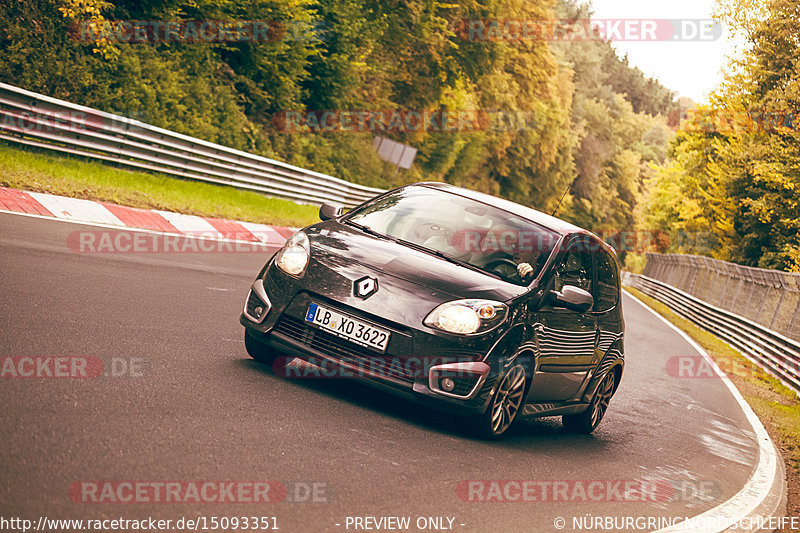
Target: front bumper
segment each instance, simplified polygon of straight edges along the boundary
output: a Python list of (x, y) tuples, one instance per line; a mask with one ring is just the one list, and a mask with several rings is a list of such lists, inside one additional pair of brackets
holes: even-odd
[[(281, 353), (307, 361), (324, 370), (313, 375), (317, 377), (353, 379), (388, 392), (449, 412), (460, 414), (482, 413), (487, 407), (496, 377), (485, 358), (487, 348), (482, 352), (475, 350), (475, 339), (470, 339), (466, 348), (455, 342), (444, 342), (440, 336), (428, 335), (359, 311), (315, 294), (299, 289), (291, 298), (284, 292), (271, 292), (270, 274), (266, 273), (264, 281), (256, 280), (247, 298), (240, 321), (252, 338)], [(381, 354), (336, 336), (309, 324), (303, 319), (311, 302), (333, 307), (341, 312), (390, 330), (392, 334), (386, 353)], [(261, 314), (254, 313), (255, 307), (261, 308)], [(289, 373), (287, 377), (303, 377)]]

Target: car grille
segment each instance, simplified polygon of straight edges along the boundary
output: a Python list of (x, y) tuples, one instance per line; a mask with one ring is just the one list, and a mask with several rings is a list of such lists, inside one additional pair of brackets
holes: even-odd
[(340, 338), (333, 334), (309, 325), (304, 321), (287, 315), (282, 315), (272, 331), (290, 338), (313, 350), (340, 361), (352, 364), (373, 374), (401, 380), (411, 384), (417, 375), (422, 378), (423, 369), (416, 368), (416, 365), (409, 364), (406, 359), (395, 356), (378, 354), (369, 349)]
[(476, 377), (460, 378), (455, 380), (456, 386), (452, 392), (454, 394), (460, 396), (468, 396), (473, 389), (479, 377), (475, 376)]

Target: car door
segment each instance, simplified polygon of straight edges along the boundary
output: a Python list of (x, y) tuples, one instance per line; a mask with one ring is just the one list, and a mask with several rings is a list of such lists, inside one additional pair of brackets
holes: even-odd
[[(577, 395), (588, 372), (593, 366), (597, 341), (596, 318), (592, 310), (581, 312), (553, 306), (549, 301), (531, 315), (537, 351), (534, 375), (528, 398), (529, 402), (545, 402), (566, 401)], [(549, 289), (559, 291), (565, 286), (572, 285), (594, 294), (594, 282), (593, 253), (586, 237), (581, 236), (571, 241), (561, 260), (555, 267), (547, 285)]]
[[(593, 310), (597, 321), (598, 337), (598, 343), (595, 358), (597, 364), (601, 361), (623, 337), (624, 325), (619, 298), (620, 298), (620, 283), (619, 266), (616, 258), (608, 250), (600, 250), (595, 254), (596, 278), (594, 298), (595, 302)], [(615, 355), (621, 356), (621, 352)]]

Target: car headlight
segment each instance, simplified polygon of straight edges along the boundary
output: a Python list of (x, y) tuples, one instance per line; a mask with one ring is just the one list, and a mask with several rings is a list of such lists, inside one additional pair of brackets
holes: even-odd
[(308, 236), (301, 231), (296, 233), (286, 242), (284, 246), (278, 253), (275, 263), (279, 269), (288, 274), (295, 277), (300, 277), (304, 273), (310, 258), (310, 246)]
[(507, 306), (499, 302), (488, 300), (469, 299), (450, 302), (440, 305), (429, 314), (424, 321), (425, 325), (451, 333), (467, 335), (477, 333), (482, 333), (494, 328), (504, 320), (507, 312)]

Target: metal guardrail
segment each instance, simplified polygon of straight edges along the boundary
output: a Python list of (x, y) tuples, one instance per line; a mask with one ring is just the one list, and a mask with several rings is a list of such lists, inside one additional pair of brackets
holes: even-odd
[(310, 204), (335, 203), (351, 208), (385, 191), (380, 189), (354, 184), (337, 178), (163, 129), (135, 120), (75, 104), (29, 91), (0, 82), (0, 139), (25, 145), (78, 155), (154, 172), (260, 192), (272, 196)]
[(716, 306), (749, 319), (771, 330), (777, 331), (790, 338), (800, 342), (800, 274), (744, 266), (707, 257), (681, 254), (666, 254), (648, 253), (644, 275), (671, 285)]
[(705, 302), (668, 284), (643, 275), (639, 275), (623, 272), (623, 283), (635, 288), (665, 304), (676, 313), (726, 341), (753, 362), (780, 380), (800, 394), (800, 344), (782, 335), (748, 319)]

